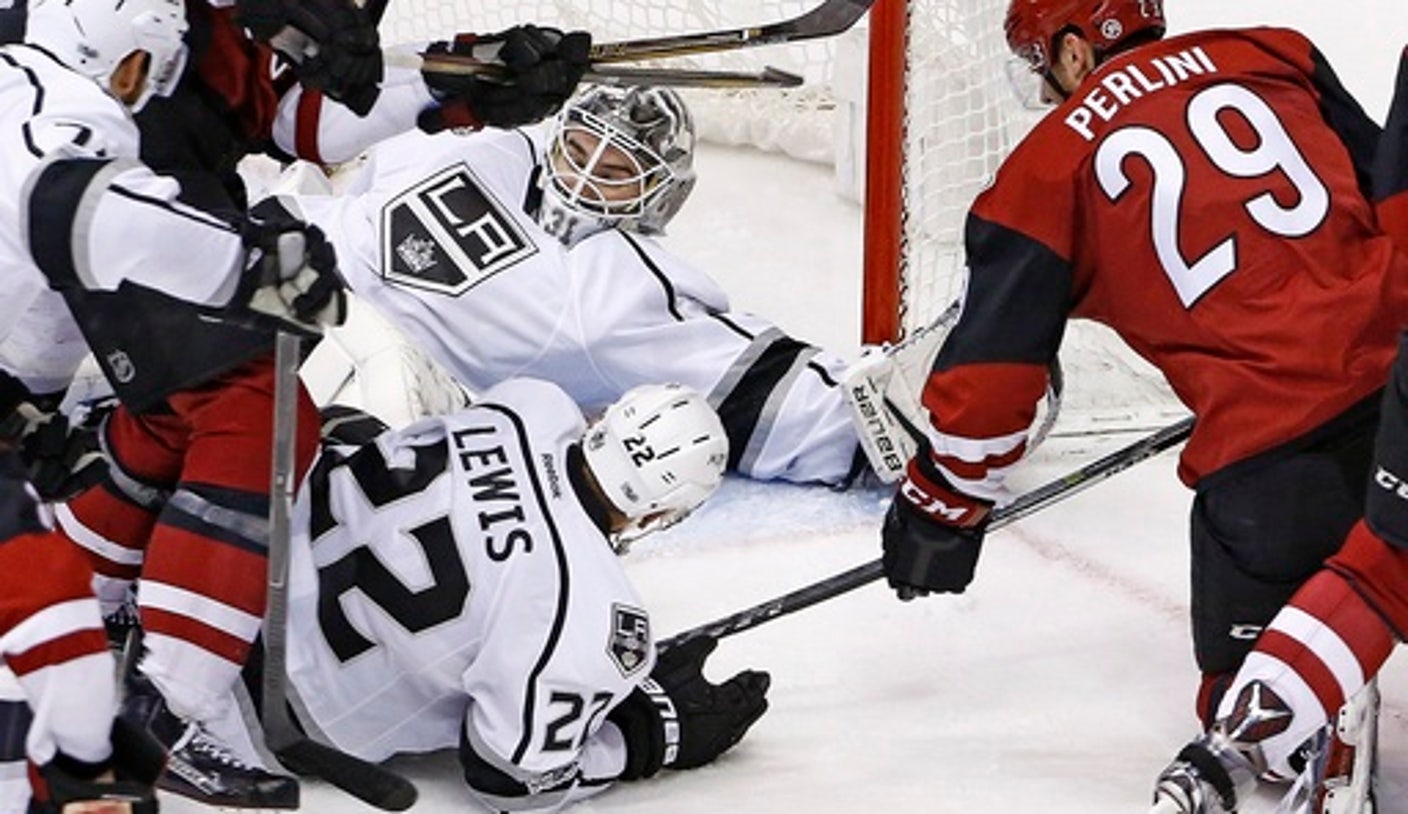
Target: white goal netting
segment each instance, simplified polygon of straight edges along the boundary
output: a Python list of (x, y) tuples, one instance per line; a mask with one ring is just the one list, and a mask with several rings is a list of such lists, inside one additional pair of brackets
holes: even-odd
[[(871, 144), (866, 143), (867, 57), (872, 13), (843, 36), (661, 61), (656, 65), (754, 71), (770, 65), (805, 77), (801, 89), (684, 90), (703, 139), (733, 145), (749, 145), (795, 158), (834, 165), (838, 193), (864, 201), (864, 165), (868, 152), (896, 151), (904, 163), (900, 238), (901, 288), (892, 304), (906, 330), (927, 323), (960, 294), (963, 279), (962, 226), (968, 204), (1041, 113), (1021, 107), (1007, 77), (1008, 54), (1001, 31), (1006, 0), (907, 0), (904, 71), (871, 83), (886, 93), (902, 94), (905, 121)], [(381, 28), (387, 45), (443, 39), (458, 31), (495, 31), (526, 22), (590, 31), (597, 42), (732, 28), (789, 19), (813, 9), (819, 0), (448, 0), (392, 0)], [(1078, 322), (1070, 329), (1062, 355), (1068, 388), (1058, 433), (1158, 427), (1184, 414), (1161, 377), (1104, 328)]]

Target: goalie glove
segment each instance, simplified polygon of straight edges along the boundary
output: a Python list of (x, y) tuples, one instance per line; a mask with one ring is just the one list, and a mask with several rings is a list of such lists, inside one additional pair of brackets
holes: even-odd
[(882, 567), (889, 584), (904, 601), (933, 592), (962, 593), (973, 578), (992, 504), (964, 494), (953, 488), (932, 461), (930, 448), (924, 443), (909, 465), (908, 475), (895, 494), (882, 526)]
[(484, 62), (502, 65), (506, 70), (500, 75), (463, 75), (423, 71), (425, 83), (439, 104), (420, 113), (417, 126), (429, 133), (455, 128), (479, 129), (483, 127), (510, 128), (536, 123), (558, 111), (575, 90), (588, 68), (591, 37), (586, 31), (565, 33), (557, 29), (524, 24), (492, 35), (460, 34), (454, 40), (430, 43), (426, 54), (460, 54)]
[(341, 281), (337, 274), (334, 249), (317, 226), (297, 220), (273, 198), (261, 202), (250, 210), (242, 234), (247, 253), (244, 272), (234, 302), (238, 305), (275, 318), (303, 335), (318, 335), (322, 327), (340, 325), (346, 318), (346, 299)]
[(292, 64), (301, 84), (317, 89), (346, 106), (359, 116), (366, 116), (377, 99), (384, 68), (376, 24), (360, 6), (350, 0), (237, 0), (238, 20), (256, 39), (268, 43)]
[(701, 675), (704, 662), (717, 645), (717, 639), (708, 635), (692, 638), (661, 654), (651, 675), (607, 716), (623, 734), (627, 749), (627, 761), (620, 779), (628, 781), (651, 777), (663, 767), (688, 770), (707, 764), (732, 747), (767, 710), (766, 694), (771, 681), (767, 672), (746, 670), (717, 686)]

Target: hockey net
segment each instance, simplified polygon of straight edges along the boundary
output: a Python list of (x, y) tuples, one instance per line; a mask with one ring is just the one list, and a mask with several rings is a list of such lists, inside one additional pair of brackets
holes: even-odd
[[(661, 61), (655, 65), (755, 71), (770, 65), (805, 77), (805, 86), (796, 89), (684, 90), (704, 141), (750, 146), (836, 167), (837, 190), (865, 202), (865, 294), (862, 341), (873, 343), (898, 339), (935, 318), (961, 293), (964, 277), (962, 231), (966, 207), (1041, 113), (1023, 108), (1007, 79), (1008, 55), (1001, 31), (1006, 0), (878, 0), (865, 19), (843, 36)], [(391, 45), (443, 39), (458, 31), (494, 31), (526, 22), (591, 31), (597, 42), (730, 28), (794, 18), (816, 6), (814, 0), (390, 0), (382, 26), (383, 41)], [(1071, 325), (1061, 353), (1067, 386), (1057, 433), (1105, 432), (1162, 426), (1185, 414), (1160, 375), (1104, 328), (1081, 321)]]

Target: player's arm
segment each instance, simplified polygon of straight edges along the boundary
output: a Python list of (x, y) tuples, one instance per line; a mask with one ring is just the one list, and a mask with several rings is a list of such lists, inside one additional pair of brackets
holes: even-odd
[(590, 36), (584, 32), (566, 32), (525, 24), (494, 34), (460, 34), (453, 40), (422, 44), (416, 50), (469, 55), (504, 66), (504, 74), (493, 78), (434, 73), (388, 66), (375, 103), (359, 111), (324, 96), (316, 87), (293, 87), (282, 97), (273, 129), (275, 144), (287, 154), (318, 163), (340, 163), (355, 157), (374, 143), (417, 127), (431, 134), (447, 129), (511, 128), (535, 123), (555, 113), (575, 90), (586, 69)]
[(317, 330), (319, 325), (340, 323), (345, 310), (334, 254), (321, 232), (276, 207), (246, 213), (210, 212), (192, 204), (192, 180), (159, 175), (136, 160), (59, 155), (36, 167), (26, 185), (22, 229), (32, 258), (55, 290), (77, 292), (114, 291), (125, 285), (139, 285), (197, 305), (269, 316), (301, 330)]
[(301, 84), (321, 91), (338, 100), (357, 115), (365, 115), (377, 100), (384, 69), (376, 20), (362, 5), (351, 0), (237, 0), (238, 21), (258, 40), (269, 44), (291, 64)]
[[(931, 421), (890, 506), (882, 528), (883, 566), (888, 582), (902, 599), (934, 592), (962, 592), (972, 580), (991, 509), (1004, 496), (1003, 479), (1025, 453), (1029, 428), (1048, 386), (1048, 371), (1060, 345), (1071, 300), (1072, 270), (1068, 252), (1057, 250), (1076, 219), (1040, 189), (1041, 176), (1022, 172), (1022, 159), (1015, 152), (1004, 174), (975, 203), (964, 232), (970, 275), (960, 317), (937, 355), (921, 396)], [(1020, 230), (1011, 223), (1029, 224)]]

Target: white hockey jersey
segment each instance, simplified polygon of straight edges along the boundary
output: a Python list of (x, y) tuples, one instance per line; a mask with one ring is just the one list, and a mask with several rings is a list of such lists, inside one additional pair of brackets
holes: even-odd
[(471, 389), (480, 390), (516, 375), (555, 381), (589, 412), (603, 407), (637, 384), (677, 380), (703, 393), (720, 414), (730, 437), (731, 468), (753, 478), (832, 483), (843, 481), (855, 459), (858, 440), (838, 381), (846, 363), (839, 357), (792, 338), (764, 318), (730, 310), (727, 295), (711, 278), (673, 255), (654, 240), (612, 229), (589, 237), (568, 251), (531, 218), (540, 148), (527, 131), (486, 131), (472, 135), (407, 133), (379, 144), (343, 196), (292, 196), (289, 207), (323, 228), (336, 245), (340, 270), (351, 291), (366, 300)]
[[(222, 306), (233, 296), (244, 254), (239, 234), (233, 227), (179, 201), (180, 186), (174, 179), (159, 177), (138, 162), (138, 130), (124, 106), (90, 79), (73, 72), (42, 51), (22, 44), (0, 47), (0, 283), (6, 294), (0, 301), (0, 364), (38, 393), (66, 386), (88, 349), (65, 304), (35, 263), (31, 250), (64, 254), (68, 282), (92, 290), (114, 290), (126, 280), (196, 303)], [(56, 192), (34, 186), (35, 172), (56, 158), (94, 158), (84, 185)]]
[(524, 378), (493, 387), (474, 406), (450, 415), (429, 417), (341, 455), (325, 452), (303, 486), (296, 506), (290, 575), (288, 665), (296, 710), (310, 733), (358, 756), (378, 761), (392, 754), (454, 748), (465, 738), (476, 758), (522, 786), (519, 796), (481, 795), (493, 809), (546, 810), (598, 790), (621, 773), (626, 758), (622, 738), (604, 716), (650, 673), (655, 659), (648, 617), (606, 538), (583, 507), (569, 479), (566, 451), (585, 431), (582, 415), (561, 388)]

